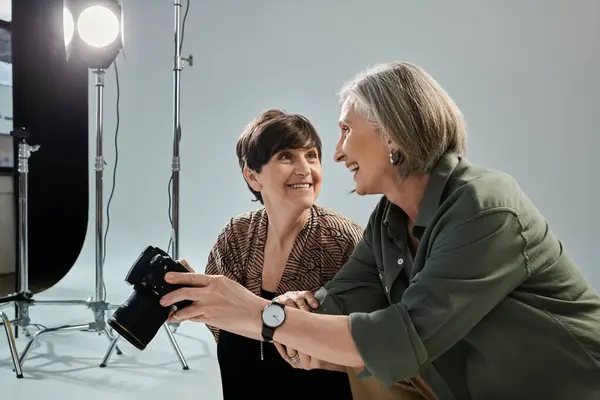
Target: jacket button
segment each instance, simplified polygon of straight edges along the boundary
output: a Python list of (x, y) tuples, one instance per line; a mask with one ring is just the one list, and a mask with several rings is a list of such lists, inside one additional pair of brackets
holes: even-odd
[(403, 265), (404, 261), (402, 258), (399, 258), (397, 262), (399, 266), (400, 265)]

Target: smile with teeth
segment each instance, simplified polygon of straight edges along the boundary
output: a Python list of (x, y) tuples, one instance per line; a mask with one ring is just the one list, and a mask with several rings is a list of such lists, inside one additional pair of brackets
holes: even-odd
[(355, 162), (353, 163), (352, 163), (348, 165), (348, 170), (349, 168), (350, 172), (354, 172), (358, 170), (359, 168), (358, 164)]
[(313, 186), (309, 183), (303, 183), (301, 184), (296, 184), (286, 185), (289, 187), (296, 189), (307, 189)]

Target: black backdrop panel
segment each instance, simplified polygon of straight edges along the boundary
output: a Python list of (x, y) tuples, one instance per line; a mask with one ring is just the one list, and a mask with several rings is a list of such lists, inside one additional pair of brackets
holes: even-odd
[[(79, 257), (87, 232), (89, 195), (88, 128), (88, 71), (86, 67), (74, 60), (66, 61), (62, 28), (62, 0), (12, 0), (12, 36), (14, 127), (23, 127), (31, 132), (30, 144), (40, 144), (40, 149), (32, 155), (29, 161), (29, 276), (30, 286), (51, 286), (67, 274)], [(15, 191), (19, 187), (15, 179)]]

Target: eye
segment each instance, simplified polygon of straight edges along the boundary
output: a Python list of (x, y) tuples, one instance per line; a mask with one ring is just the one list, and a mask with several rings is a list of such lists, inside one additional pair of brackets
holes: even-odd
[(293, 158), (291, 153), (287, 152), (283, 152), (279, 154), (278, 159), (281, 160), (291, 160)]
[(306, 157), (310, 160), (318, 160), (318, 155), (316, 151), (311, 151), (307, 153)]

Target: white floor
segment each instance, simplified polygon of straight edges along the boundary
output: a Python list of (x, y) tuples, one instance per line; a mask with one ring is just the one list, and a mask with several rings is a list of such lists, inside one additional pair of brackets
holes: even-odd
[[(162, 329), (144, 351), (139, 351), (121, 338), (118, 342), (124, 355), (113, 354), (106, 368), (98, 368), (109, 344), (107, 336), (84, 332), (56, 333), (39, 338), (23, 364), (24, 379), (16, 379), (4, 330), (0, 331), (0, 389), (2, 399), (15, 398), (26, 400), (40, 399), (50, 395), (56, 398), (83, 398), (87, 400), (126, 399), (162, 399), (175, 398), (179, 400), (194, 399), (218, 400), (222, 398), (218, 366), (215, 356), (216, 348), (207, 328), (203, 324), (183, 323), (174, 335), (190, 368), (184, 371), (166, 333)], [(32, 322), (42, 324), (48, 327), (66, 324), (79, 324), (93, 321), (92, 311), (82, 306), (39, 306), (31, 308)], [(36, 296), (39, 300), (52, 299), (68, 299), (87, 300), (93, 293), (62, 286)], [(132, 292), (130, 287), (119, 287), (119, 293), (109, 289), (108, 301), (117, 305)], [(18, 351), (22, 352), (28, 340), (23, 334), (17, 339)], [(14, 315), (12, 307), (3, 309), (11, 319)]]

